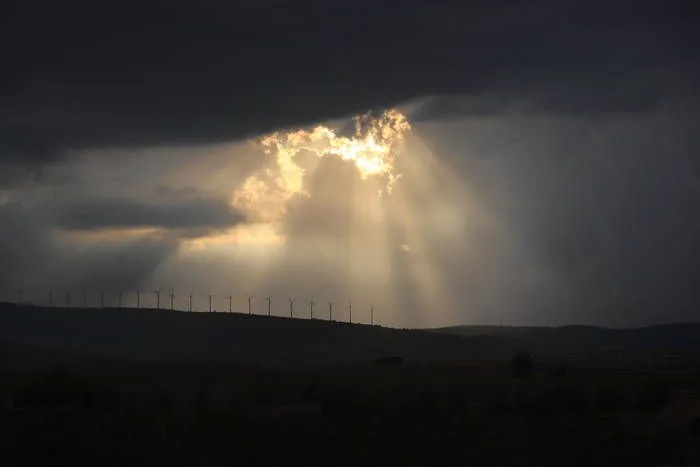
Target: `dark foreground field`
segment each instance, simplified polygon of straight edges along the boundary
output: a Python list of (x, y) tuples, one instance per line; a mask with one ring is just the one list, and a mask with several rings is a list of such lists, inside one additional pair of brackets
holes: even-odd
[(24, 308), (7, 305), (0, 308), (0, 438), (4, 465), (80, 466), (141, 465), (193, 466), (258, 465), (349, 466), (366, 465), (415, 466), (622, 466), (700, 465), (700, 335), (696, 324), (619, 331), (585, 327), (547, 328), (458, 328), (428, 332), (242, 315), (169, 313), (161, 310), (112, 310)]
[(231, 368), (183, 369), (148, 367), (85, 373), (4, 373), (2, 383), (3, 408), (0, 417), (0, 438), (6, 465), (122, 465), (137, 466), (303, 465), (307, 466), (406, 465), (552, 466), (625, 465), (648, 466), (700, 464), (700, 377), (696, 374), (674, 375), (618, 374), (585, 368), (551, 368), (515, 376), (508, 365), (422, 366), (406, 365), (392, 368), (371, 367), (336, 370), (248, 370)]

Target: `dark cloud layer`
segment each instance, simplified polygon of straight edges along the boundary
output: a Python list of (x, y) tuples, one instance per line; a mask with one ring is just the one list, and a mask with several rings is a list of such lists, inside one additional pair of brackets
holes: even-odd
[[(184, 239), (209, 235), (214, 232), (229, 229), (245, 221), (243, 216), (232, 209), (224, 198), (205, 197), (194, 188), (174, 189), (163, 184), (155, 189), (156, 196), (151, 200), (128, 197), (128, 189), (121, 197), (111, 198), (97, 192), (91, 193), (78, 189), (79, 195), (46, 199), (39, 197), (31, 198), (31, 191), (20, 191), (13, 196), (20, 201), (0, 202), (0, 293), (7, 299), (19, 287), (24, 288), (31, 299), (37, 299), (37, 290), (43, 294), (50, 288), (57, 290), (70, 287), (74, 290), (133, 290), (148, 282), (157, 268), (166, 263)], [(112, 233), (101, 240), (84, 242), (79, 235), (96, 233), (107, 229)], [(159, 230), (151, 234), (145, 232), (135, 236), (119, 235), (119, 232), (152, 227)]]
[(658, 83), (640, 82), (634, 76), (630, 76), (628, 85), (616, 87), (611, 85), (603, 86), (599, 89), (585, 89), (571, 90), (564, 86), (550, 86), (540, 89), (532, 89), (523, 93), (511, 90), (475, 95), (447, 95), (428, 98), (409, 116), (413, 122), (445, 120), (467, 117), (495, 117), (507, 114), (563, 116), (594, 116), (598, 115), (640, 113), (656, 110), (664, 102), (662, 92), (671, 92), (667, 89), (663, 90), (657, 88)]
[[(651, 104), (669, 83), (656, 71), (671, 70), (683, 76), (697, 72), (697, 49), (690, 45), (698, 35), (690, 2), (562, 1), (511, 2), (506, 0), (464, 3), (425, 1), (313, 1), (291, 4), (277, 1), (239, 2), (179, 0), (166, 4), (152, 0), (110, 2), (28, 0), (9, 5), (0, 33), (4, 73), (0, 83), (0, 157), (18, 159), (55, 157), (67, 149), (90, 146), (167, 144), (227, 140), (287, 126), (310, 122), (433, 94), (537, 94), (550, 85), (560, 89), (537, 106), (560, 108), (567, 112), (636, 107)], [(641, 90), (629, 91), (630, 78), (641, 84)]]
[(52, 217), (57, 227), (70, 230), (90, 230), (110, 228), (129, 228), (152, 227), (176, 230), (182, 229), (189, 230), (230, 228), (243, 221), (243, 216), (230, 208), (225, 200), (194, 199), (178, 203), (148, 203), (126, 199), (106, 199), (102, 200), (84, 199), (62, 206), (53, 206)]

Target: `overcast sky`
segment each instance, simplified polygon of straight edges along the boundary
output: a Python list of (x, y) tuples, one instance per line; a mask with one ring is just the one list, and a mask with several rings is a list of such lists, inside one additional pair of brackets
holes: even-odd
[[(149, 304), (154, 289), (175, 290), (177, 307), (187, 308), (186, 295), (193, 292), (195, 309), (205, 310), (210, 292), (216, 309), (228, 308), (227, 295), (233, 294), (233, 307), (245, 312), (248, 295), (256, 294), (256, 311), (266, 311), (265, 296), (272, 295), (273, 314), (288, 314), (290, 295), (300, 316), (311, 298), (322, 315), (333, 300), (338, 318), (346, 316), (348, 298), (353, 299), (355, 320), (369, 320), (369, 304), (376, 304), (378, 322), (401, 327), (483, 323), (506, 324), (593, 324), (623, 326), (696, 319), (700, 304), (700, 171), (698, 19), (690, 2), (544, 0), (524, 2), (501, 0), (463, 2), (310, 0), (305, 2), (197, 0), (111, 2), (27, 0), (6, 7), (0, 30), (0, 222), (0, 293), (12, 301), (21, 287), (27, 299), (40, 304), (71, 289), (74, 303), (81, 304), (83, 290), (94, 305), (101, 290), (111, 299), (120, 290), (132, 305), (139, 290)], [(291, 159), (261, 143), (261, 136), (324, 125), (352, 137), (352, 117), (371, 111), (368, 128), (389, 109), (398, 109), (410, 125), (395, 140), (392, 174), (401, 175), (389, 191), (387, 176), (366, 176), (367, 167), (331, 154), (319, 158), (316, 147), (298, 150)]]

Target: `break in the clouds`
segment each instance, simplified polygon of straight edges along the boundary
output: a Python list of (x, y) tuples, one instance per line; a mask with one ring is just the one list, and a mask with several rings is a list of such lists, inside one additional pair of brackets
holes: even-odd
[[(86, 291), (94, 305), (98, 291), (125, 293), (125, 304), (134, 304), (136, 291), (175, 288), (180, 309), (186, 293), (194, 293), (196, 310), (210, 292), (218, 309), (232, 293), (240, 310), (249, 294), (273, 297), (273, 313), (287, 314), (287, 299), (294, 295), (300, 316), (311, 298), (323, 309), (332, 300), (340, 317), (352, 297), (359, 321), (373, 302), (380, 322), (402, 326), (481, 322), (633, 324), (692, 318), (699, 302), (693, 288), (698, 276), (699, 144), (697, 135), (698, 27), (690, 2), (542, 1), (529, 2), (311, 1), (296, 5), (280, 2), (171, 1), (107, 2), (29, 0), (12, 6), (0, 29), (4, 73), (0, 81), (0, 290), (7, 299), (23, 288), (28, 299), (41, 303), (48, 289)], [(346, 117), (372, 111), (374, 118), (395, 105), (409, 118), (402, 145), (377, 146)], [(265, 144), (260, 135), (286, 136), (289, 129), (294, 136), (281, 146)], [(357, 160), (360, 148), (372, 147), (371, 157)], [(309, 136), (318, 122), (324, 125), (316, 140)], [(387, 174), (400, 175), (389, 191)]]

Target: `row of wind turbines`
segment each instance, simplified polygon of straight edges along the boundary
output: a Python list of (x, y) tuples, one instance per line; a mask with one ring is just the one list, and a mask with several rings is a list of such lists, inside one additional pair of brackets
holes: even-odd
[[(295, 314), (295, 304), (298, 300), (294, 297), (287, 297), (289, 318), (302, 318)], [(247, 295), (247, 308), (249, 316), (255, 314), (255, 307), (256, 299), (255, 295)], [(122, 308), (124, 292), (118, 292), (113, 295), (112, 307)], [(154, 303), (156, 309), (161, 309), (161, 302), (162, 290), (157, 289), (152, 292)], [(169, 311), (176, 311), (175, 302), (176, 297), (173, 288), (166, 296), (169, 300)], [(349, 298), (346, 305), (347, 312), (348, 323), (353, 323), (353, 301)], [(317, 304), (312, 298), (305, 305), (311, 319), (315, 319), (314, 308)], [(64, 300), (63, 305), (68, 308), (73, 306), (71, 291), (66, 290), (63, 295)], [(48, 290), (48, 307), (61, 306), (55, 299), (54, 290)], [(17, 304), (20, 306), (28, 304), (24, 301), (25, 290), (18, 288)], [(267, 316), (272, 316), (272, 295), (263, 298), (267, 306)], [(187, 311), (192, 313), (194, 295), (191, 291), (185, 298), (187, 299)], [(107, 294), (103, 291), (98, 294), (100, 308), (109, 307), (105, 300)], [(142, 308), (142, 297), (145, 292), (138, 291), (134, 292), (136, 299), (136, 308)], [(328, 320), (333, 321), (333, 313), (336, 303), (328, 301)], [(228, 312), (233, 313), (233, 294), (223, 296), (228, 302)], [(212, 300), (216, 295), (208, 293), (208, 312), (217, 312), (213, 307)], [(374, 325), (375, 305), (369, 304), (370, 325)], [(88, 308), (88, 291), (82, 291), (82, 307)]]

